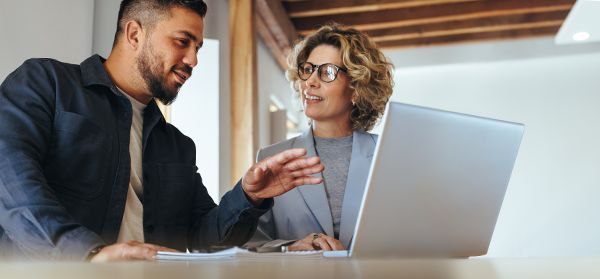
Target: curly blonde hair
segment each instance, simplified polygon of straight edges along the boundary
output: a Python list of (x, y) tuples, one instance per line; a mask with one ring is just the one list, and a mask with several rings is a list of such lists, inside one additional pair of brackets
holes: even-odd
[(392, 72), (394, 68), (393, 64), (384, 55), (374, 41), (367, 35), (353, 28), (345, 27), (336, 23), (329, 23), (314, 33), (297, 42), (288, 57), (289, 70), (286, 71), (286, 77), (292, 84), (295, 99), (301, 103), (300, 79), (298, 75), (298, 64), (306, 61), (313, 50), (320, 45), (330, 45), (339, 49), (344, 66), (350, 79), (349, 85), (354, 91), (354, 98), (355, 104), (352, 109), (350, 119), (352, 129), (358, 131), (370, 131), (377, 123), (383, 114), (386, 105), (392, 93), (394, 84)]

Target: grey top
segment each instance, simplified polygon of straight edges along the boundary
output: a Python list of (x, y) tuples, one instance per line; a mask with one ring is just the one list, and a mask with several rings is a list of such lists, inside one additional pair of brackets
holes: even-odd
[(324, 138), (314, 137), (317, 154), (325, 166), (323, 173), (323, 184), (325, 188), (329, 205), (331, 211), (334, 230), (334, 238), (339, 239), (342, 206), (346, 185), (352, 150), (353, 135), (341, 138)]

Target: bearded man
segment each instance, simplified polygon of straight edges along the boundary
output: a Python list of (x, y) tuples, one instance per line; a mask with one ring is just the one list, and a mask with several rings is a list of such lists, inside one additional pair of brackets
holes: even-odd
[(0, 258), (12, 259), (88, 261), (97, 262), (136, 259), (152, 259), (158, 251), (181, 251), (214, 245), (242, 245), (253, 235), (259, 217), (272, 207), (274, 197), (301, 185), (320, 183), (322, 179), (308, 176), (324, 170), (317, 157), (300, 158), (306, 154), (304, 149), (288, 150), (255, 164), (233, 188), (222, 197), (219, 207), (210, 198), (195, 165), (195, 144), (164, 119), (154, 99), (166, 104), (172, 102), (198, 62), (196, 54), (202, 46), (206, 4), (200, 0), (124, 0), (121, 4), (113, 49), (107, 60), (95, 54), (77, 66), (50, 59), (30, 59), (7, 77), (0, 87)]

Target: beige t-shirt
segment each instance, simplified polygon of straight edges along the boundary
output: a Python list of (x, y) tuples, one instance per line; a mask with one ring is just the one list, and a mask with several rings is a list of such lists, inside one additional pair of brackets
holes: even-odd
[(143, 196), (142, 147), (143, 117), (146, 106), (134, 99), (119, 88), (118, 89), (131, 101), (133, 114), (132, 119), (132, 125), (130, 131), (130, 144), (129, 148), (131, 160), (130, 180), (124, 214), (118, 237), (117, 242), (123, 242), (133, 240), (144, 243), (143, 220), (143, 206), (140, 200)]

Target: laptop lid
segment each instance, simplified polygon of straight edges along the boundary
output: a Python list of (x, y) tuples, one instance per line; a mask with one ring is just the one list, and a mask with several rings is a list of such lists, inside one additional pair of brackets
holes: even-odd
[(415, 257), (466, 257), (486, 254), (488, 249), (524, 131), (524, 125), (457, 113), (398, 103), (388, 102), (382, 123), (383, 131), (378, 140), (367, 182), (349, 255), (358, 258)]

